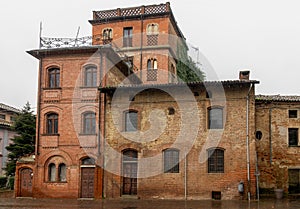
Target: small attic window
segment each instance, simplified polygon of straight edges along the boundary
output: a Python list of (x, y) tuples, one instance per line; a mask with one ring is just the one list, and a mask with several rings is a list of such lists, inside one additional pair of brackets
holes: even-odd
[(297, 118), (297, 110), (289, 110), (289, 118)]
[(169, 107), (168, 110), (168, 115), (174, 115), (175, 113), (175, 109), (173, 107)]
[(212, 92), (208, 90), (207, 92), (206, 90), (206, 98), (212, 98)]

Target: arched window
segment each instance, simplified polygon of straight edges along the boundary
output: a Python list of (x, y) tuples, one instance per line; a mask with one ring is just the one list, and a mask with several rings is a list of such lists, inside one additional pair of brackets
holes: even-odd
[(131, 110), (126, 112), (125, 113), (125, 131), (128, 132), (137, 131), (138, 127), (138, 112), (136, 111)]
[(179, 173), (179, 150), (175, 149), (167, 149), (163, 151), (164, 167), (164, 173)]
[(154, 35), (158, 34), (159, 30), (158, 32), (158, 24), (156, 23), (151, 23), (147, 25), (147, 35)]
[(112, 33), (112, 28), (106, 28), (104, 29), (103, 30), (103, 40), (111, 40), (113, 38)]
[(58, 132), (58, 114), (54, 113), (50, 113), (46, 115), (46, 133), (49, 134), (57, 134)]
[(213, 148), (208, 150), (208, 173), (224, 173), (224, 150), (219, 148)]
[(56, 167), (54, 163), (50, 163), (52, 164), (49, 164), (48, 169), (48, 180), (51, 181), (56, 181)]
[(95, 159), (87, 157), (87, 158), (82, 159), (81, 164), (84, 165), (95, 165)]
[(60, 87), (60, 69), (58, 68), (50, 68), (48, 71), (48, 87), (51, 88), (56, 88)]
[(157, 75), (158, 63), (156, 59), (148, 59), (147, 64), (147, 81), (157, 81)]
[(83, 134), (95, 134), (96, 132), (96, 116), (94, 112), (87, 112), (83, 114)]
[(95, 66), (89, 66), (85, 68), (84, 73), (84, 86), (87, 87), (97, 87), (97, 67)]
[(67, 181), (66, 176), (66, 165), (63, 163), (61, 163), (58, 168), (58, 175), (59, 179), (58, 180), (62, 182), (63, 182)]
[(223, 129), (223, 108), (219, 107), (213, 107), (208, 109), (208, 128), (211, 129)]

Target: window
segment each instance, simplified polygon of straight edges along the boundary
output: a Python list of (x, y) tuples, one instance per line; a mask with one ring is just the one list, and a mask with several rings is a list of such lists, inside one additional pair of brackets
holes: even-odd
[(163, 151), (164, 165), (164, 173), (179, 173), (179, 151), (175, 149), (168, 149)]
[(4, 119), (6, 118), (4, 114), (0, 114), (0, 119), (6, 120)]
[(208, 117), (209, 119), (208, 124), (208, 128), (211, 129), (223, 129), (223, 109), (221, 108), (210, 108), (208, 111)]
[(16, 118), (15, 116), (10, 116), (10, 120), (11, 122), (15, 122)]
[(95, 160), (92, 158), (91, 158), (87, 157), (89, 158), (84, 158), (81, 162), (82, 165), (95, 165)]
[(47, 121), (46, 125), (47, 123), (46, 132), (48, 134), (57, 134), (58, 132), (58, 115), (55, 113), (50, 113), (46, 115)]
[(48, 169), (48, 180), (51, 181), (56, 181), (56, 167), (54, 163), (50, 163), (52, 164), (49, 164)]
[(97, 68), (94, 66), (89, 66), (87, 67), (86, 67), (84, 72), (85, 72), (84, 78), (85, 76), (84, 85), (86, 87), (97, 87)]
[(289, 128), (288, 131), (288, 136), (289, 146), (298, 146), (298, 128)]
[(147, 31), (146, 29), (147, 35), (147, 45), (150, 46), (154, 46), (158, 44), (158, 24), (154, 23), (152, 23), (147, 25)]
[(289, 186), (288, 190), (289, 194), (299, 194), (300, 192), (300, 169), (288, 169)]
[(147, 64), (147, 81), (156, 81), (157, 79), (157, 73), (158, 63), (156, 59), (148, 59)]
[(123, 46), (126, 47), (132, 47), (132, 38), (133, 28), (131, 27), (127, 27), (123, 29)]
[(58, 168), (58, 175), (59, 179), (58, 180), (62, 182), (65, 182), (66, 180), (66, 165), (63, 163), (61, 163)]
[(128, 132), (137, 131), (138, 117), (138, 113), (135, 111), (129, 111), (125, 113), (125, 131)]
[(96, 132), (96, 117), (95, 113), (91, 112), (88, 112), (83, 114), (83, 133), (86, 134), (95, 134)]
[(56, 68), (52, 68), (48, 70), (48, 80), (49, 78), (48, 82), (49, 81), (48, 85), (50, 85), (47, 87), (52, 88), (56, 88), (60, 87), (60, 69)]
[(297, 118), (297, 110), (289, 110), (289, 118)]
[(158, 24), (156, 23), (150, 23), (152, 24), (148, 24), (147, 27), (147, 35), (149, 35), (158, 34), (159, 30), (158, 29)]
[(106, 44), (110, 44), (112, 40), (113, 36), (112, 34), (112, 30), (111, 28), (107, 28), (103, 30), (103, 37), (102, 41), (103, 39), (103, 43), (104, 45)]
[(208, 173), (224, 173), (224, 150), (220, 149), (212, 149), (208, 150)]

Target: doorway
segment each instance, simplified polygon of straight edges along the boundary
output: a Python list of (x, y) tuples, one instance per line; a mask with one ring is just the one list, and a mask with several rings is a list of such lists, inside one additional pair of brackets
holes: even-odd
[(33, 173), (32, 169), (28, 168), (24, 168), (26, 169), (22, 169), (20, 173), (20, 196), (23, 197), (32, 197), (32, 189)]
[(83, 198), (94, 198), (95, 174), (95, 161), (91, 158), (86, 158), (82, 160), (81, 165), (81, 193), (80, 197)]
[(125, 195), (136, 195), (137, 193), (137, 170), (138, 166), (137, 157), (137, 151), (133, 150), (127, 150), (123, 152), (123, 160), (122, 164), (123, 170), (123, 189), (122, 194)]

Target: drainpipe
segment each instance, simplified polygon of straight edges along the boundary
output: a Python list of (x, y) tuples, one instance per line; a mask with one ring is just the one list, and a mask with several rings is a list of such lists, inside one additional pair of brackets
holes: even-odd
[(143, 31), (144, 19), (143, 21), (145, 7), (143, 5), (142, 9), (141, 20), (141, 32), (140, 39), (141, 37), (140, 44), (141, 44), (140, 49), (140, 78), (142, 81), (142, 74), (143, 58)]
[(269, 141), (270, 157), (270, 165), (272, 165), (272, 108), (273, 110), (272, 106), (269, 110)]
[(249, 95), (252, 88), (252, 84), (251, 83), (249, 90), (247, 94), (247, 96), (246, 103), (247, 101), (246, 108), (246, 144), (247, 160), (247, 176), (248, 190), (248, 194), (247, 192), (248, 197), (248, 201), (250, 201), (250, 190), (251, 186), (250, 177), (250, 159), (249, 142)]
[(184, 195), (186, 201), (187, 199), (187, 155), (185, 151), (184, 166)]

